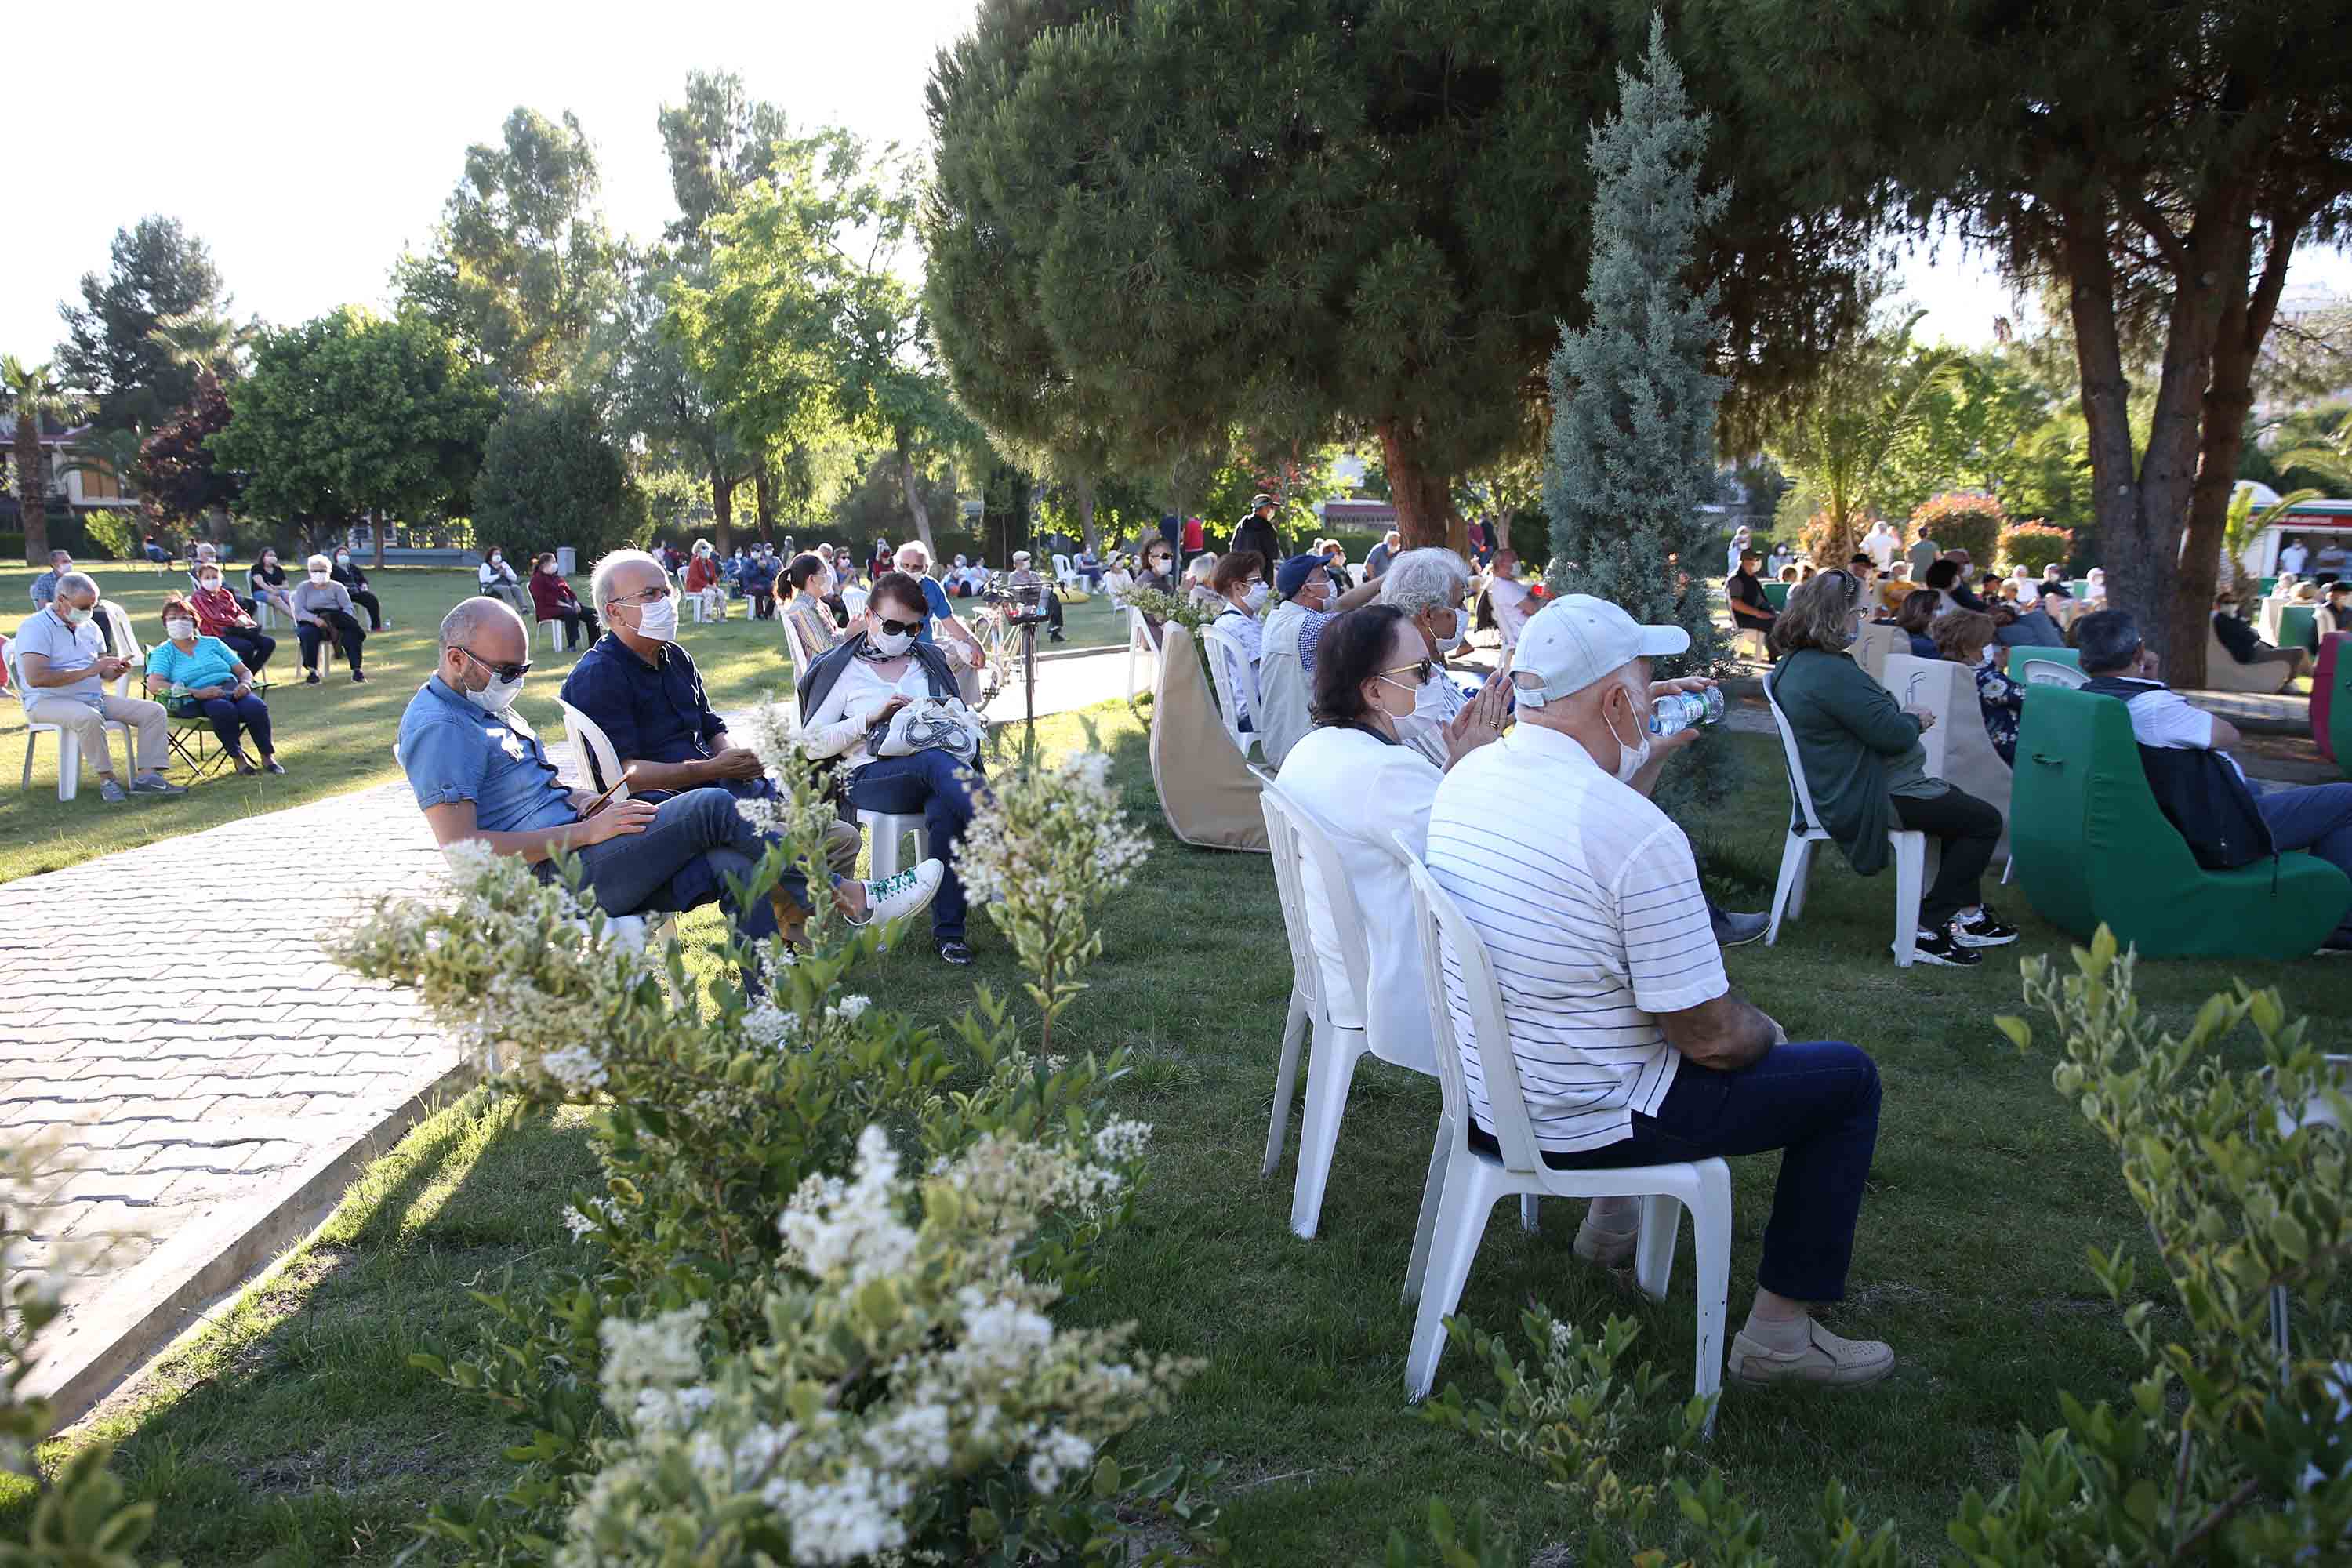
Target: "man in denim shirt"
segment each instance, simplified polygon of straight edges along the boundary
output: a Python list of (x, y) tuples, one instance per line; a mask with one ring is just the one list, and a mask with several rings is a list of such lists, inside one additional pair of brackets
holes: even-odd
[[(407, 705), (399, 733), (400, 757), (415, 795), (440, 846), (471, 838), (538, 864), (571, 852), (582, 865), (583, 884), (609, 916), (679, 911), (720, 901), (739, 936), (754, 941), (778, 933), (778, 912), (765, 898), (741, 907), (726, 887), (729, 877), (747, 878), (771, 843), (737, 813), (735, 796), (719, 788), (688, 789), (656, 805), (638, 799), (611, 802), (592, 817), (580, 816), (593, 796), (562, 787), (535, 735), (509, 713), (530, 665), (529, 631), (510, 608), (492, 598), (463, 600), (441, 623), (439, 667)], [(937, 861), (884, 882), (835, 882), (836, 903), (854, 923), (901, 918), (927, 905), (942, 872)], [(804, 910), (806, 885), (796, 871), (787, 873), (780, 889)]]

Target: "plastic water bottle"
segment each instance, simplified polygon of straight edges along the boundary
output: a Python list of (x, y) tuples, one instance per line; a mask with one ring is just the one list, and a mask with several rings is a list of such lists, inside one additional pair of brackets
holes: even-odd
[(1697, 692), (1672, 693), (1656, 699), (1649, 725), (1650, 732), (1660, 737), (1672, 735), (1695, 725), (1711, 724), (1720, 721), (1726, 709), (1720, 689), (1710, 687)]

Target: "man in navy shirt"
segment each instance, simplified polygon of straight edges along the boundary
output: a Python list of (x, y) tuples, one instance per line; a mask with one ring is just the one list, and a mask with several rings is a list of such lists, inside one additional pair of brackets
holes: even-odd
[[(654, 795), (716, 786), (736, 798), (772, 798), (777, 791), (753, 751), (733, 744), (721, 720), (711, 709), (693, 659), (676, 638), (677, 598), (656, 559), (641, 552), (625, 550), (603, 558), (592, 576), (592, 595), (606, 618), (607, 632), (582, 656), (562, 686), (560, 697), (599, 726), (624, 768), (632, 768), (632, 794)], [(827, 838), (827, 858), (837, 871), (855, 860), (859, 840), (855, 826), (837, 821)]]

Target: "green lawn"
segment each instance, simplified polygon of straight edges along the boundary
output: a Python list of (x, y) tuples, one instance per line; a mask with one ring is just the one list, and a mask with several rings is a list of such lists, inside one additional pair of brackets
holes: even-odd
[[(364, 651), (369, 682), (355, 687), (339, 663), (320, 687), (303, 685), (295, 636), (282, 618), (272, 633), (281, 644), (266, 672), (275, 682), (267, 695), (285, 777), (221, 777), (194, 785), (185, 797), (109, 805), (100, 800), (87, 763), (80, 795), (70, 804), (56, 799), (57, 738), (40, 737), (29, 787), (17, 789), (26, 737), (21, 705), (10, 696), (0, 704), (0, 882), (80, 862), (89, 858), (397, 777), (391, 749), (404, 704), (434, 668), (439, 619), (475, 585), (471, 572), (398, 568), (370, 574), (394, 628), (369, 637)], [(781, 623), (751, 621), (738, 600), (725, 624), (683, 624), (679, 637), (695, 656), (714, 707), (739, 710), (789, 685), (792, 668), (781, 645)], [(142, 566), (115, 565), (94, 569), (104, 596), (124, 605), (143, 647), (162, 638), (158, 617), (166, 590), (185, 582)], [(518, 707), (551, 741), (562, 737), (555, 697), (577, 656), (548, 649), (543, 638), (534, 647), (535, 668)], [(1125, 625), (1099, 597), (1068, 609), (1069, 639), (1080, 645), (1123, 642)], [(0, 636), (12, 635), (29, 610), (30, 568), (0, 568)]]
[[(1066, 1305), (1074, 1320), (1139, 1321), (1144, 1345), (1210, 1363), (1174, 1410), (1129, 1439), (1129, 1455), (1223, 1458), (1226, 1522), (1242, 1564), (1349, 1563), (1374, 1559), (1391, 1527), (1419, 1534), (1428, 1495), (1491, 1507), (1517, 1562), (1575, 1535), (1577, 1521), (1529, 1468), (1420, 1423), (1402, 1401), (1402, 1363), (1412, 1315), (1397, 1299), (1437, 1109), (1435, 1083), (1367, 1060), (1352, 1093), (1318, 1241), (1287, 1233), (1290, 1163), (1266, 1182), (1256, 1175), (1290, 972), (1266, 860), (1177, 846), (1157, 814), (1139, 728), (1118, 704), (1039, 723), (1048, 752), (1082, 744), (1081, 719), (1097, 725), (1133, 812), (1153, 830), (1153, 857), (1106, 921), (1104, 954), (1067, 1023), (1080, 1044), (1132, 1049), (1137, 1069), (1112, 1092), (1123, 1110), (1156, 1123), (1154, 1177), (1135, 1224), (1111, 1243), (1108, 1287)], [(2134, 1352), (2083, 1261), (2086, 1246), (2137, 1242), (2139, 1226), (2108, 1155), (2049, 1086), (2050, 1057), (2019, 1058), (1987, 1022), (2019, 1005), (2015, 956), (2065, 945), (2012, 899), (2026, 941), (1974, 972), (1891, 965), (1891, 879), (1859, 880), (1822, 856), (1806, 916), (1776, 948), (1746, 947), (1727, 956), (1734, 983), (1800, 1037), (1848, 1037), (1870, 1048), (1885, 1070), (1885, 1115), (1840, 1331), (1887, 1338), (1903, 1359), (1891, 1383), (1860, 1393), (1732, 1391), (1709, 1454), (1787, 1551), (1832, 1476), (1870, 1515), (1897, 1521), (1913, 1554), (1935, 1552), (1962, 1490), (2008, 1479), (2016, 1426), (2054, 1426), (2059, 1389), (2115, 1399), (2138, 1372)], [(423, 1126), (348, 1199), (327, 1238), (105, 1422), (142, 1493), (162, 1503), (159, 1550), (194, 1563), (390, 1561), (425, 1498), (466, 1498), (499, 1482), (498, 1429), (402, 1363), (406, 1350), (437, 1337), (469, 1338), (466, 1287), (512, 1263), (525, 1275), (561, 1260), (560, 1191), (588, 1167), (579, 1133), (465, 1105)], [(1670, 1300), (1655, 1307), (1569, 1254), (1578, 1205), (1547, 1205), (1540, 1236), (1522, 1236), (1507, 1205), (1494, 1216), (1461, 1309), (1483, 1327), (1507, 1330), (1532, 1300), (1586, 1322), (1630, 1312), (1674, 1389), (1686, 1388), (1693, 1333), (1687, 1246)], [(1744, 792), (1696, 824), (1723, 891), (1741, 909), (1766, 902), (1786, 805), (1769, 740), (1726, 734), (1748, 771)], [(2352, 1047), (2337, 971), (2310, 961), (2284, 964), (2157, 963), (2143, 968), (2143, 1006), (2176, 1027), (2233, 974), (2276, 986), (2334, 1049)], [(982, 923), (975, 975), (933, 963), (921, 943), (881, 960), (857, 987), (927, 1020), (950, 1016), (976, 978), (1014, 990), (1011, 955)], [(1749, 1289), (1775, 1163), (1736, 1162), (1735, 1322)], [(1486, 1394), (1492, 1380), (1452, 1352), (1438, 1375)], [(681, 926), (704, 963), (716, 920), (708, 911)]]

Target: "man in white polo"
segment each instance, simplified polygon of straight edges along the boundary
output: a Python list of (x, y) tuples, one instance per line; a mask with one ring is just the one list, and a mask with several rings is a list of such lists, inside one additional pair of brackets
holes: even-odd
[[(100, 781), (100, 798), (109, 803), (124, 803), (131, 795), (173, 796), (186, 795), (185, 787), (170, 783), (162, 773), (169, 760), (165, 708), (153, 700), (116, 696), (106, 686), (128, 670), (129, 659), (105, 654), (94, 618), (99, 594), (93, 578), (70, 570), (58, 578), (52, 603), (26, 620), (16, 633), (11, 650), (23, 681), (19, 695), (28, 719), (72, 731)], [(136, 734), (135, 773), (126, 788), (114, 771), (110, 747), (109, 726), (128, 725)]]
[[(1778, 1023), (1730, 992), (1687, 838), (1647, 797), (1664, 759), (1698, 737), (1696, 726), (1654, 741), (1647, 727), (1656, 696), (1708, 685), (1703, 679), (1652, 683), (1648, 660), (1685, 652), (1689, 636), (1678, 626), (1642, 626), (1612, 603), (1569, 595), (1532, 616), (1519, 638), (1513, 669), (1518, 723), (1503, 740), (1464, 757), (1439, 785), (1430, 816), (1427, 866), (1480, 931), (1494, 960), (1529, 1121), (1547, 1163), (1558, 1168), (1607, 1168), (1783, 1152), (1750, 1314), (1731, 1345), (1727, 1372), (1735, 1381), (1864, 1384), (1885, 1376), (1895, 1361), (1886, 1344), (1834, 1336), (1811, 1317), (1811, 1304), (1842, 1299), (1878, 1121), (1881, 1085), (1872, 1058), (1848, 1043), (1789, 1043)], [(1633, 1251), (1637, 1199), (1597, 1199), (1576, 1238), (1579, 1256), (1620, 1263)], [(1450, 975), (1449, 991), (1478, 1139), (1492, 1142), (1493, 1123), (1465, 996)]]

